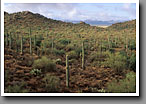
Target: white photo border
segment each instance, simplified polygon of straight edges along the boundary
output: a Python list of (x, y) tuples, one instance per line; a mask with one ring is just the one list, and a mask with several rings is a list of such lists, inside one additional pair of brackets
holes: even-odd
[[(139, 0), (1, 0), (1, 96), (139, 96)], [(136, 3), (136, 93), (5, 93), (4, 90), (4, 34), (4, 3)]]

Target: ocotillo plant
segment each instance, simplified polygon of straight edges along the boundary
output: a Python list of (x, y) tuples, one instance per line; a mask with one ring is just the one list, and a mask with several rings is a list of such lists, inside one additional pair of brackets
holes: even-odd
[(21, 37), (21, 54), (23, 54), (23, 34)]
[(84, 40), (82, 43), (82, 68), (84, 71), (85, 67), (85, 59), (84, 46)]
[(10, 31), (9, 38), (9, 48), (12, 49), (12, 38), (11, 33)]
[(69, 87), (69, 66), (68, 59), (68, 55), (66, 55), (66, 86)]
[(31, 27), (30, 29), (30, 54), (32, 54), (32, 43), (31, 32)]

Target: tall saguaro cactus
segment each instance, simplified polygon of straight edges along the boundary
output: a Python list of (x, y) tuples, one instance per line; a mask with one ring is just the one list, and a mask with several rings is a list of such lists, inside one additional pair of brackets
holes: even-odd
[(68, 59), (68, 55), (66, 55), (66, 86), (69, 87), (69, 66)]
[(23, 34), (21, 37), (21, 54), (23, 54)]
[(9, 38), (9, 48), (12, 49), (12, 38), (11, 33), (10, 31)]
[(52, 35), (52, 51), (53, 53), (54, 45), (54, 40)]
[(34, 35), (34, 48), (36, 51), (36, 35)]
[(85, 58), (84, 45), (84, 40), (82, 43), (82, 68), (84, 71), (85, 67)]
[(111, 47), (111, 46), (110, 43), (111, 45), (110, 38), (110, 33), (108, 36), (108, 49), (112, 48)]
[(8, 46), (8, 32), (6, 32), (6, 46)]
[(18, 52), (18, 42), (19, 38), (18, 40), (18, 34), (16, 34), (16, 52)]
[(30, 38), (29, 36), (30, 40), (30, 54), (32, 54), (32, 43), (31, 32), (31, 27), (30, 30)]

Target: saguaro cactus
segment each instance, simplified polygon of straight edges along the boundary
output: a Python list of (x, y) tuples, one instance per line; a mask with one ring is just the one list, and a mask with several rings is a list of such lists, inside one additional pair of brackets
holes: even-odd
[(54, 40), (52, 35), (52, 51), (53, 53), (54, 45)]
[(85, 67), (85, 59), (84, 46), (84, 40), (82, 43), (82, 68), (84, 71)]
[(10, 31), (9, 38), (9, 48), (12, 49), (12, 38), (11, 33)]
[(16, 52), (18, 52), (18, 42), (19, 38), (18, 40), (18, 34), (16, 34)]
[(31, 27), (30, 30), (30, 38), (29, 36), (30, 40), (30, 54), (32, 54), (32, 43), (31, 32)]
[(36, 51), (36, 35), (34, 35), (34, 48)]
[(111, 47), (111, 46), (110, 43), (111, 45), (110, 38), (110, 33), (108, 36), (108, 49), (112, 48)]
[(66, 55), (66, 86), (69, 87), (69, 66), (68, 59), (68, 55)]
[(8, 46), (8, 32), (6, 32), (6, 46)]
[(21, 54), (23, 54), (23, 34), (21, 37)]

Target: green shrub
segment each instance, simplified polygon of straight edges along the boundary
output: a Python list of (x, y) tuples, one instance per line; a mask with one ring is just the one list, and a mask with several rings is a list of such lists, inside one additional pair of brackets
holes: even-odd
[(8, 93), (25, 93), (29, 92), (28, 89), (25, 89), (26, 83), (23, 81), (19, 83), (14, 85), (10, 85), (6, 87), (5, 88), (5, 92)]
[(34, 61), (33, 66), (34, 69), (40, 69), (43, 71), (41, 72), (46, 72), (55, 71), (56, 69), (56, 64), (51, 60), (44, 56), (42, 56), (41, 59), (38, 59)]
[(71, 59), (77, 59), (78, 57), (78, 53), (77, 55), (76, 51), (73, 50), (73, 51), (68, 52), (67, 55), (68, 53), (68, 58)]
[(36, 46), (39, 46), (40, 47), (42, 39), (43, 40), (44, 39), (42, 35), (38, 35), (36, 38)]
[(57, 43), (55, 46), (55, 48), (60, 50), (65, 48), (65, 45), (63, 44)]
[[(76, 47), (74, 51), (75, 51), (79, 56), (82, 51), (82, 47)], [(85, 53), (86, 53), (86, 52), (85, 51)]]
[(63, 49), (59, 50), (55, 48), (53, 50), (53, 54), (58, 55), (59, 55), (63, 56), (65, 53), (65, 51)]
[(113, 52), (114, 54), (115, 50), (114, 48), (110, 48), (109, 50), (112, 54)]
[(136, 50), (136, 41), (135, 40), (131, 40), (129, 46), (127, 47), (131, 50)]
[(76, 49), (75, 48), (74, 44), (69, 44), (66, 46), (66, 50), (69, 51)]
[(136, 55), (134, 54), (132, 54), (129, 59), (129, 68), (133, 70), (135, 73), (136, 71)]
[(45, 88), (47, 92), (58, 92), (59, 90), (60, 84), (60, 80), (57, 76), (53, 76), (48, 74), (43, 78), (43, 80), (45, 83)]
[(110, 56), (106, 59), (107, 60), (102, 63), (102, 64), (107, 67), (109, 67), (113, 69), (114, 69), (117, 74), (121, 74), (121, 72), (125, 71), (123, 70), (127, 68), (126, 63), (127, 65), (127, 58), (126, 57), (122, 55), (118, 52), (119, 53), (112, 54), (112, 53), (108, 55)]
[(109, 56), (110, 52), (108, 51), (104, 52), (100, 53), (102, 52), (93, 52), (90, 54), (89, 61), (91, 62), (96, 61), (100, 61), (101, 58), (107, 58)]
[(68, 39), (60, 39), (59, 42), (64, 45), (66, 45), (70, 43), (71, 41)]
[(134, 72), (130, 72), (126, 74), (126, 78), (119, 81), (115, 80), (114, 80), (111, 82), (107, 84), (107, 92), (116, 93), (135, 93), (136, 91), (136, 74)]
[(39, 75), (42, 73), (41, 70), (42, 69), (34, 69), (30, 71), (30, 74), (38, 76)]

